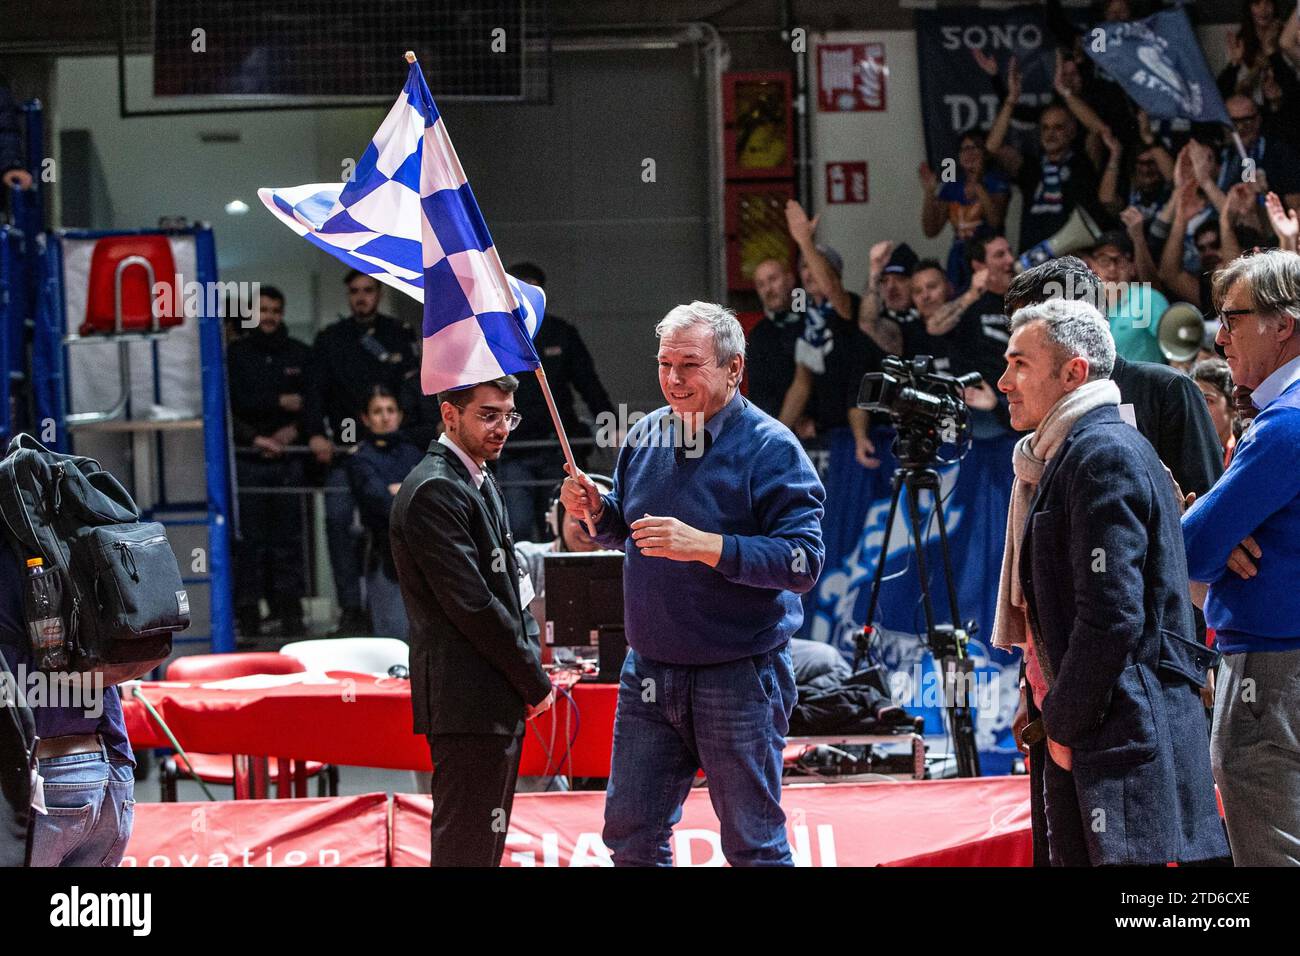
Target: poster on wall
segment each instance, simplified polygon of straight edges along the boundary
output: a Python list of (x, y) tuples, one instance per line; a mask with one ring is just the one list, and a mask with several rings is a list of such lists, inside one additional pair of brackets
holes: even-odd
[(790, 74), (779, 71), (729, 73), (723, 76), (725, 169), (727, 179), (790, 178), (793, 174), (793, 154), (792, 91)]
[[(1022, 74), (1022, 105), (1046, 104), (1052, 97), (1052, 83), (1055, 64), (1055, 41), (1047, 26), (1043, 6), (1018, 6), (999, 10), (969, 7), (920, 10), (915, 12), (918, 65), (928, 160), (932, 168), (938, 168), (945, 157), (957, 157), (960, 134), (972, 128), (990, 129), (999, 108), (1009, 61), (1015, 56)], [(991, 58), (998, 68), (996, 79), (979, 65), (977, 53)]]
[(884, 43), (835, 43), (819, 45), (817, 57), (817, 86), (818, 110), (824, 112), (843, 112), (882, 111), (886, 110), (886, 89), (887, 73)]

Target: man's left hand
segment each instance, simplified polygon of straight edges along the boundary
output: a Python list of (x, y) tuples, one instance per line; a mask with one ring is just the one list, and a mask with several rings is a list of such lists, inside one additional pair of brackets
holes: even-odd
[(713, 568), (721, 557), (723, 540), (720, 535), (703, 532), (693, 528), (674, 518), (668, 517), (654, 517), (648, 515), (631, 523), (632, 538), (641, 553), (648, 557), (656, 557), (685, 562), (699, 561)]

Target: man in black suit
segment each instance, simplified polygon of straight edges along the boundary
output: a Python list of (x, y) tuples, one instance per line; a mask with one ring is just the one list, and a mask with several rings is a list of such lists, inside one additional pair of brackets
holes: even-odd
[[(1110, 377), (1120, 389), (1122, 403), (1132, 405), (1138, 429), (1151, 443), (1162, 463), (1170, 470), (1184, 493), (1195, 491), (1201, 497), (1223, 473), (1222, 450), (1202, 394), (1188, 375), (1158, 363), (1126, 361), (1117, 355)], [(1055, 298), (1089, 301), (1105, 315), (1105, 295), (1098, 276), (1080, 259), (1067, 255), (1025, 271), (1014, 279), (1005, 296), (1006, 314), (1011, 315), (1023, 307)]]
[(444, 433), (402, 483), (393, 505), (389, 538), (410, 626), (410, 666), (415, 732), (427, 735), (434, 768), (431, 864), (438, 866), (498, 866), (504, 847), (526, 720), (548, 710), (555, 694), (540, 662), (536, 622), (527, 611), (532, 582), (518, 569), (504, 501), (485, 463), (498, 459), (510, 431), (520, 422), (512, 400), (519, 380), (506, 377), (438, 395)]

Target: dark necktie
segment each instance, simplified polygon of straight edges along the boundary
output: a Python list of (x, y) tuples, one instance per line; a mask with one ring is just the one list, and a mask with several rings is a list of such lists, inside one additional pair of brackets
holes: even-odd
[(491, 472), (483, 467), (484, 481), (482, 487), (490, 516), (503, 543), (508, 540), (507, 527), (505, 516), (505, 507)]

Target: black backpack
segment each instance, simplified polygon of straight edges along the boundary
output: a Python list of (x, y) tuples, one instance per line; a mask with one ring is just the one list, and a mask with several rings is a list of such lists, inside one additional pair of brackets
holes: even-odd
[(139, 510), (122, 485), (94, 459), (51, 452), (28, 434), (15, 435), (0, 466), (0, 513), (20, 563), (37, 556), (56, 575), (70, 672), (99, 672), (110, 686), (145, 675), (171, 655), (172, 634), (189, 626), (189, 604), (176, 559), (161, 523), (139, 521)]

